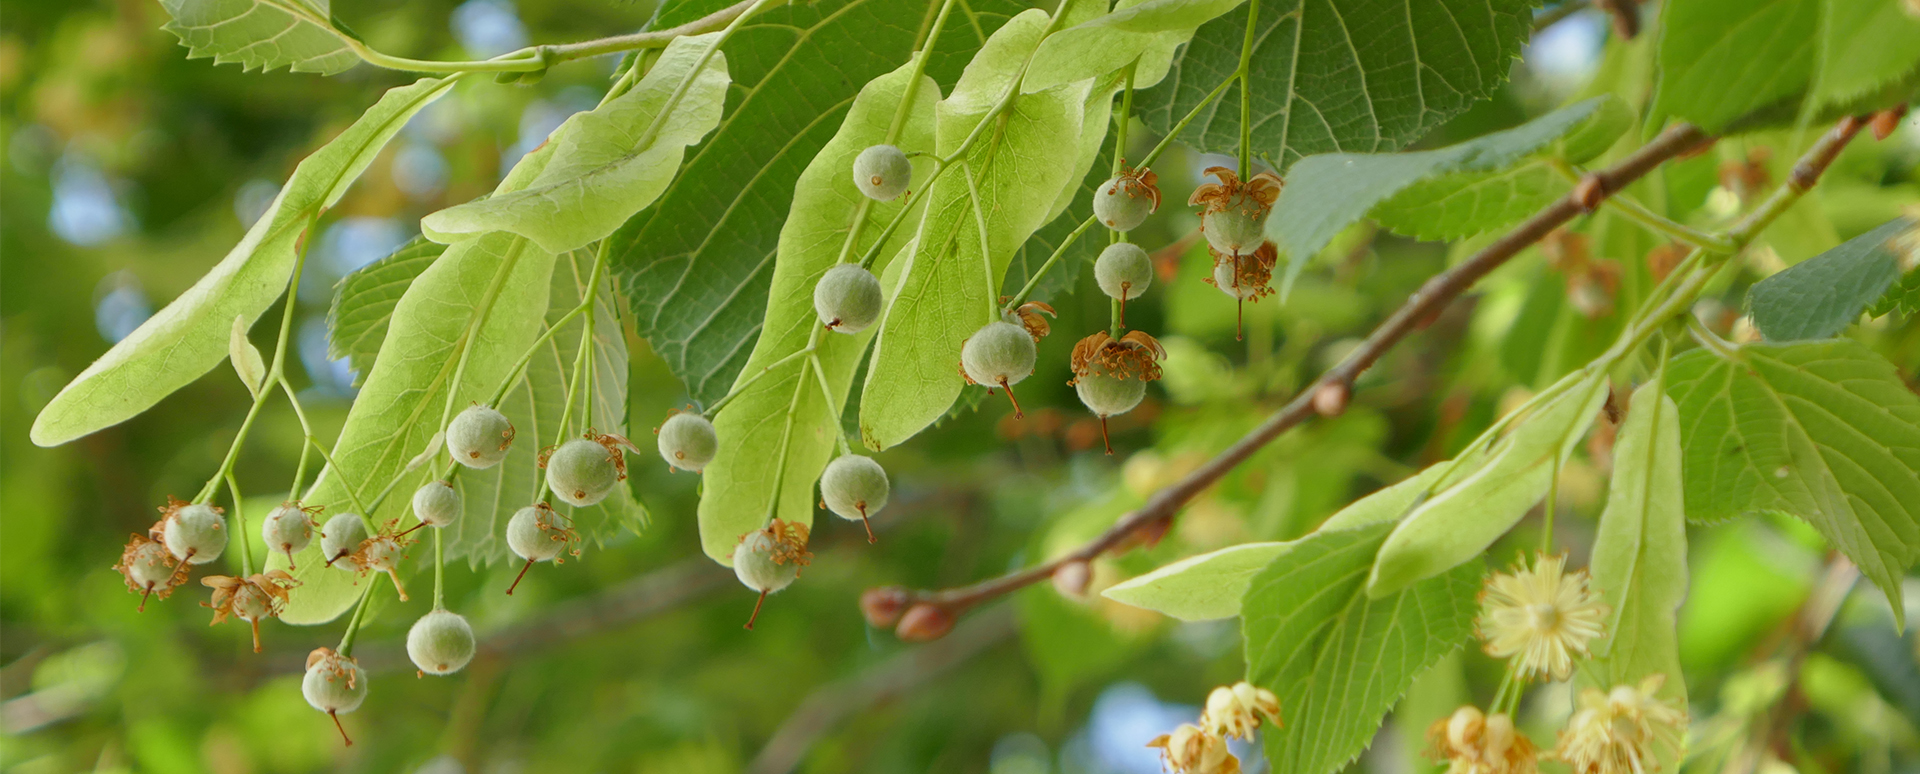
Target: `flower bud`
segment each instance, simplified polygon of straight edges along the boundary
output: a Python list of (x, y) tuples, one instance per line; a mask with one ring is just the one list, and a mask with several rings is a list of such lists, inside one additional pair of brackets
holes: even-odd
[(869, 626), (876, 628), (889, 628), (899, 622), (909, 598), (907, 591), (900, 587), (877, 587), (866, 590), (861, 596), (860, 605), (864, 616)]
[(955, 622), (954, 614), (943, 607), (928, 603), (918, 603), (908, 609), (899, 622), (896, 628), (896, 634), (901, 640), (909, 642), (926, 642), (941, 638), (951, 630)]

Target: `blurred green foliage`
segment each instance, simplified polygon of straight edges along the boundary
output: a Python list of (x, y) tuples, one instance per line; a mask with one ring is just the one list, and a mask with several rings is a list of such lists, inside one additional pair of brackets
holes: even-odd
[[(452, 679), (414, 679), (399, 644), (426, 601), (381, 604), (357, 654), (374, 673), (372, 699), (346, 722), (357, 743), (346, 749), (296, 688), (305, 652), (335, 642), (339, 628), (265, 625), (266, 653), (251, 654), (244, 626), (208, 627), (197, 583), (142, 613), (111, 567), (127, 534), (144, 530), (167, 495), (188, 495), (217, 464), (247, 405), (246, 389), (223, 367), (133, 421), (54, 450), (31, 447), (25, 430), (40, 405), (146, 311), (177, 295), (224, 253), (293, 164), (405, 76), (361, 67), (337, 78), (242, 71), (184, 59), (155, 3), (8, 0), (0, 43), (0, 643), (0, 767), (19, 772), (583, 771), (728, 772), (790, 756), (806, 772), (1146, 772), (1158, 769), (1145, 741), (1189, 717), (1208, 689), (1243, 673), (1235, 623), (1182, 624), (1110, 601), (1067, 598), (1045, 583), (970, 618), (942, 644), (911, 646), (864, 625), (855, 601), (862, 589), (886, 583), (928, 588), (965, 584), (1067, 549), (1249, 430), (1433, 274), (1486, 238), (1446, 246), (1349, 229), (1313, 260), (1290, 296), (1248, 306), (1246, 341), (1234, 340), (1234, 309), (1209, 285), (1204, 246), (1167, 256), (1158, 289), (1128, 311), (1137, 328), (1165, 333), (1167, 378), (1143, 408), (1113, 422), (1118, 457), (1100, 456), (1098, 427), (1058, 379), (1029, 381), (1025, 421), (993, 401), (884, 456), (896, 488), (874, 547), (852, 522), (822, 520), (815, 564), (744, 633), (752, 596), (700, 555), (693, 516), (699, 480), (636, 457), (631, 486), (655, 517), (649, 530), (560, 567), (538, 567), (514, 597), (501, 594), (517, 566), (448, 573), (449, 600), (493, 647)], [(1159, 545), (1094, 564), (1094, 589), (1236, 541), (1297, 538), (1353, 498), (1454, 453), (1521, 394), (1583, 364), (1617, 330), (1619, 313), (1569, 304), (1566, 277), (1536, 248), (1499, 272), (1365, 375), (1349, 413), (1284, 436), (1193, 502)], [(1832, 633), (1800, 664), (1764, 658), (1818, 580), (1826, 549), (1806, 525), (1782, 516), (1691, 528), (1692, 586), (1679, 628), (1703, 770), (1780, 697), (1794, 668), (1808, 713), (1791, 741), (1802, 771), (1898, 771), (1920, 766), (1920, 656), (1914, 633), (1894, 634), (1878, 592), (1851, 595)], [(597, 100), (613, 63), (605, 58), (560, 67), (534, 88), (472, 80), (414, 124), (323, 222), (297, 302), (298, 381), (323, 435), (337, 433), (352, 393), (343, 365), (329, 364), (320, 332), (334, 280), (414, 234), (420, 215), (481, 194), (560, 118)], [(1816, 192), (1772, 229), (1716, 297), (1728, 333), (1750, 282), (1874, 227), (1920, 200), (1920, 130), (1910, 118), (1892, 138), (1850, 146)], [(473, 56), (449, 21), (514, 15), (528, 41), (564, 41), (640, 28), (649, 3), (577, 0), (380, 3), (352, 0), (332, 9), (379, 49), (420, 58)], [(1623, 41), (1603, 39), (1601, 16), (1582, 12), (1540, 37), (1510, 84), (1421, 142), (1434, 147), (1517, 125), (1589, 90), (1642, 93)], [(1635, 194), (1694, 225), (1721, 224), (1748, 194), (1743, 174), (1779, 181), (1810, 133), (1783, 131), (1728, 140), (1637, 185)], [(1491, 696), (1500, 666), (1471, 648), (1419, 682), (1360, 768), (1405, 772), (1424, 726), (1462, 698)], [(1603, 212), (1574, 226), (1592, 254), (1620, 269), (1622, 304), (1644, 290), (1654, 239)], [(1587, 452), (1562, 474), (1558, 542), (1584, 558), (1603, 499), (1605, 455)], [(300, 430), (288, 411), (267, 412), (236, 472), (243, 483), (282, 481), (298, 457)], [(636, 431), (688, 398), (662, 362), (634, 337), (629, 395)], [(1060, 364), (1079, 335), (1105, 326), (1108, 301), (1084, 288), (1063, 298), (1040, 361)], [(1897, 314), (1851, 330), (1912, 378), (1920, 366), (1920, 326)], [(1567, 713), (1569, 695), (1549, 687), (1526, 704), (1524, 725), (1543, 740)], [(1183, 201), (1207, 159), (1174, 153), (1158, 165), (1168, 203)], [(1151, 249), (1175, 243), (1198, 221), (1171, 206), (1134, 235)], [(1496, 565), (1539, 541), (1537, 512), (1493, 550)], [(952, 669), (928, 670), (914, 652), (948, 653)], [(280, 495), (261, 490), (255, 517)]]

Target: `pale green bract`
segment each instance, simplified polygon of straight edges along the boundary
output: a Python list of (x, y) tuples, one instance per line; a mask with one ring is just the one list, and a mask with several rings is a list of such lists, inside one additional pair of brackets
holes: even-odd
[(188, 59), (213, 57), (216, 64), (239, 63), (247, 70), (269, 70), (284, 66), (295, 72), (310, 72), (331, 75), (346, 71), (361, 61), (332, 19), (328, 0), (162, 0), (162, 6), (173, 19), (162, 28), (174, 34), (189, 50)]
[[(503, 463), (482, 470), (462, 469), (454, 482), (462, 494), (463, 515), (443, 531), (448, 561), (464, 558), (475, 568), (508, 558), (504, 526), (514, 512), (532, 503), (543, 476), (538, 461), (539, 449), (556, 442), (570, 376), (581, 339), (582, 317), (577, 316), (540, 346), (529, 363), (525, 378), (512, 387), (498, 407), (516, 428), (516, 440)], [(595, 314), (591, 382), (590, 414), (582, 421), (582, 406), (577, 403), (570, 421), (572, 438), (581, 436), (583, 423), (601, 433), (629, 436), (627, 410), (628, 353), (617, 310), (618, 300), (603, 273)], [(553, 500), (552, 507), (572, 520), (572, 526), (588, 543), (599, 543), (623, 530), (638, 533), (648, 521), (648, 513), (625, 483), (616, 486), (608, 497), (592, 507), (575, 507)], [(583, 249), (560, 257), (553, 270), (543, 331), (582, 301), (594, 257)]]
[(434, 241), (450, 242), (494, 231), (505, 231), (527, 237), (548, 252), (562, 253), (606, 237), (663, 193), (679, 168), (686, 147), (696, 144), (720, 122), (728, 83), (725, 55), (713, 49), (722, 33), (676, 38), (644, 77), (628, 91), (592, 111), (570, 117), (547, 141), (554, 146), (544, 170), (523, 188), (431, 213), (422, 220), (422, 231)]
[[(876, 241), (887, 223), (904, 207), (917, 206), (920, 201), (873, 202), (859, 193), (847, 172), (860, 150), (884, 140), (913, 72), (911, 62), (866, 84), (839, 128), (798, 178), (790, 211), (781, 230), (764, 328), (735, 386), (740, 392), (714, 418), (720, 448), (702, 473), (703, 487), (698, 513), (703, 549), (715, 560), (728, 565), (741, 535), (762, 526), (769, 515), (810, 525), (814, 510), (814, 484), (832, 454), (840, 428), (839, 417), (855, 372), (876, 329), (853, 334), (822, 334), (816, 353), (834, 394), (827, 396), (803, 359), (795, 359), (770, 372), (767, 367), (803, 349), (820, 325), (811, 303), (813, 285), (846, 253), (857, 258)], [(897, 141), (904, 147), (930, 147), (939, 86), (922, 76)], [(910, 220), (882, 250), (874, 269), (884, 269), (907, 244), (912, 232)], [(858, 218), (859, 238), (849, 251), (845, 251), (849, 228)], [(917, 159), (916, 177), (932, 173), (930, 161)]]
[(1550, 389), (1559, 391), (1522, 417), (1496, 441), (1485, 435), (1473, 445), (1487, 450), (1483, 457), (1475, 450), (1458, 475), (1449, 475), (1436, 484), (1439, 490), (1399, 523), (1383, 545), (1369, 581), (1368, 593), (1378, 599), (1474, 559), (1516, 523), (1546, 495), (1562, 464), (1569, 458), (1609, 394), (1604, 369), (1591, 366), (1571, 373)]
[[(500, 231), (454, 245), (412, 282), (394, 309), (386, 338), (333, 448), (332, 461), (301, 500), (332, 513), (354, 511), (400, 474), (442, 429), (448, 409), (488, 400), (520, 356), (533, 344), (549, 306), (549, 286), (556, 258), (523, 238)], [(296, 578), (303, 584), (280, 617), (291, 624), (321, 624), (336, 618), (354, 603), (362, 590), (353, 574), (325, 567), (316, 543), (298, 556)], [(537, 175), (551, 156), (551, 144), (526, 155), (497, 188), (498, 193), (518, 190)], [(367, 517), (377, 526), (404, 517), (409, 506), (406, 496), (391, 497)], [(458, 348), (476, 318), (483, 321), (474, 332), (461, 384), (451, 384), (461, 359)], [(411, 474), (394, 489), (403, 494), (426, 480), (427, 470)], [(288, 557), (271, 555), (268, 566), (284, 570)], [(470, 502), (485, 498), (462, 492)], [(541, 442), (530, 437), (514, 446)]]
[(1132, 64), (1137, 58), (1141, 60), (1145, 77), (1136, 76), (1135, 88), (1153, 87), (1165, 75), (1173, 49), (1188, 39), (1196, 28), (1247, 0), (1145, 0), (1130, 3), (1122, 0), (1114, 11), (1051, 35), (1037, 50), (1021, 87), (1024, 92), (1038, 92), (1058, 85), (1101, 76)]
[[(1602, 152), (1632, 124), (1631, 112), (1620, 99), (1609, 95), (1587, 99), (1560, 109), (1518, 127), (1436, 150), (1382, 154), (1333, 154), (1308, 157), (1293, 166), (1266, 226), (1266, 234), (1289, 257), (1285, 287), (1289, 287), (1307, 262), (1340, 231), (1377, 208), (1423, 204), (1416, 200), (1397, 200), (1394, 196), (1422, 181), (1433, 181), (1437, 185), (1460, 185), (1486, 173), (1502, 171), (1538, 154), (1555, 154), (1577, 164)], [(1442, 230), (1456, 231), (1466, 228), (1467, 222), (1440, 224)], [(1410, 219), (1404, 215), (1386, 219), (1390, 223), (1401, 223)]]
[[(926, 3), (895, 0), (823, 0), (775, 5), (748, 18), (722, 47), (729, 57), (730, 104), (718, 128), (690, 153), (679, 174), (657, 201), (609, 237), (609, 260), (632, 312), (633, 326), (698, 402), (713, 403), (729, 391), (760, 334), (783, 223), (796, 194), (796, 180), (838, 130), (861, 87), (913, 57), (917, 39), (925, 37)], [(970, 53), (1006, 18), (1027, 8), (1016, 0), (968, 0), (969, 13), (955, 12), (937, 42), (926, 72), (938, 82), (951, 82)], [(661, 29), (700, 18), (731, 3), (668, 2), (651, 28)], [(930, 146), (902, 145), (905, 150), (928, 150)]]
[(1320, 532), (1304, 540), (1254, 577), (1245, 597), (1242, 616), (1248, 681), (1273, 691), (1279, 699), (1283, 724), (1263, 731), (1263, 745), (1273, 771), (1297, 774), (1331, 774), (1353, 760), (1372, 740), (1384, 716), (1417, 676), (1460, 646), (1471, 631), (1482, 567), (1477, 559), (1382, 598), (1366, 591), (1368, 570), (1391, 525), (1377, 524), (1352, 530)]
[(395, 306), (415, 278), (443, 254), (447, 247), (418, 236), (390, 254), (343, 277), (336, 285), (327, 320), (329, 357), (335, 359), (345, 358), (354, 372), (355, 386), (364, 382), (384, 340)]
[[(1101, 592), (1108, 598), (1189, 621), (1240, 616), (1242, 599), (1252, 579), (1277, 557), (1293, 549), (1312, 535), (1295, 541), (1245, 543), (1183, 560), (1115, 585)], [(1347, 530), (1400, 519), (1431, 490), (1433, 482), (1447, 472), (1447, 463), (1430, 466), (1414, 476), (1361, 498), (1327, 519), (1317, 532)]]
[(226, 359), (235, 317), (250, 326), (285, 290), (297, 259), (301, 239), (319, 212), (335, 204), (390, 139), (417, 112), (452, 87), (453, 79), (426, 79), (391, 90), (344, 132), (301, 162), (268, 209), (224, 259), (184, 293), (137, 328), (66, 386), (39, 414), (30, 433), (34, 444), (55, 446), (134, 417), (178, 389), (198, 379)]
[[(1686, 595), (1688, 580), (1686, 523), (1683, 506), (1679, 408), (1665, 394), (1660, 377), (1636, 389), (1613, 450), (1613, 476), (1590, 558), (1590, 586), (1610, 607), (1601, 638), (1592, 643), (1593, 659), (1577, 661), (1580, 684), (1605, 691), (1622, 684), (1636, 685), (1654, 673), (1666, 676), (1658, 697), (1686, 707), (1686, 683), (1682, 676), (1676, 630), (1676, 611)], [(1672, 745), (1656, 745), (1655, 756), (1662, 770), (1678, 770), (1682, 750)]]
[[(1011, 255), (1039, 226), (1070, 183), (1079, 154), (1088, 82), (1020, 96), (1005, 113), (1003, 125), (993, 126), (927, 191), (916, 193), (927, 202), (913, 251), (881, 275), (894, 294), (881, 321), (861, 401), (861, 440), (876, 451), (899, 444), (942, 417), (964, 386), (957, 369), (962, 341), (990, 320)], [(952, 154), (987, 115), (1016, 77), (1049, 22), (1045, 13), (1031, 10), (1006, 23), (980, 50), (949, 97), (936, 107), (935, 152)]]
[(1855, 340), (1842, 339), (1788, 344), (1748, 344), (1723, 353), (1702, 349), (1677, 357), (1669, 368), (1669, 392), (1679, 407), (1684, 454), (1686, 513), (1691, 520), (1711, 522), (1762, 511), (1786, 512), (1809, 522), (1889, 596), (1894, 618), (1905, 625), (1900, 580), (1920, 555), (1920, 398), (1905, 386), (1893, 365)]
[[(1283, 172), (1303, 156), (1334, 152), (1384, 153), (1400, 149), (1487, 96), (1504, 81), (1527, 38), (1535, 2), (1524, 0), (1266, 0), (1259, 4), (1250, 62), (1252, 145), (1256, 156), (1269, 158)], [(1246, 32), (1248, 10), (1243, 6), (1200, 26), (1164, 82), (1135, 100), (1144, 122), (1154, 132), (1165, 133), (1237, 69)], [(1180, 137), (1201, 151), (1236, 154), (1240, 143), (1240, 89), (1230, 87), (1218, 101), (1203, 111)]]

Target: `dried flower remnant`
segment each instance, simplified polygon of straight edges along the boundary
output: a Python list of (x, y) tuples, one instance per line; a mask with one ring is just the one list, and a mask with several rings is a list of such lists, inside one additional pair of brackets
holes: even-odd
[(1276, 726), (1280, 725), (1280, 709), (1277, 697), (1271, 690), (1255, 686), (1245, 680), (1229, 686), (1216, 687), (1209, 695), (1199, 725), (1210, 734), (1227, 738), (1238, 738), (1250, 741), (1263, 720)]
[(1653, 674), (1636, 685), (1621, 684), (1606, 693), (1590, 687), (1581, 693), (1578, 710), (1561, 732), (1553, 756), (1568, 764), (1576, 774), (1645, 774), (1660, 768), (1655, 756), (1655, 744), (1676, 749), (1684, 734), (1688, 721), (1686, 712), (1655, 696), (1667, 677), (1662, 674)]
[(156, 595), (163, 600), (169, 597), (173, 590), (185, 580), (188, 565), (173, 558), (160, 541), (133, 533), (124, 549), (120, 562), (112, 568), (122, 573), (130, 592), (142, 594), (139, 610), (143, 612), (149, 597)]
[(218, 625), (231, 616), (248, 622), (252, 630), (253, 650), (257, 653), (262, 651), (259, 634), (259, 621), (264, 618), (278, 616), (290, 598), (290, 590), (300, 584), (290, 574), (280, 570), (271, 570), (246, 577), (210, 576), (202, 579), (202, 584), (212, 588), (211, 601), (201, 604), (215, 611), (210, 625)]
[(1045, 316), (1057, 316), (1052, 306), (1042, 302), (1033, 301), (1021, 304), (1012, 314), (1037, 345), (1050, 332), (1050, 325)]
[(1144, 397), (1147, 381), (1158, 379), (1162, 373), (1158, 361), (1166, 356), (1164, 348), (1150, 335), (1142, 331), (1131, 331), (1118, 340), (1112, 339), (1106, 331), (1099, 331), (1076, 343), (1070, 361), (1075, 377), (1069, 382), (1084, 405), (1098, 417), (1103, 442), (1109, 457), (1113, 454), (1107, 422), (1109, 417), (1127, 413), (1140, 404)]
[(358, 567), (361, 572), (372, 571), (386, 572), (393, 583), (400, 600), (406, 601), (410, 598), (397, 574), (398, 563), (405, 558), (404, 549), (414, 542), (403, 533), (391, 533), (396, 523), (388, 523), (389, 534), (376, 535), (361, 542), (355, 552), (349, 556), (348, 566)]
[(510, 596), (532, 565), (539, 561), (551, 561), (557, 565), (565, 561), (563, 555), (570, 550), (575, 557), (580, 553), (576, 545), (580, 537), (571, 527), (571, 522), (546, 503), (542, 502), (519, 509), (510, 519), (506, 528), (507, 543), (512, 553), (527, 561), (506, 592)]
[(808, 529), (804, 524), (773, 518), (766, 527), (743, 534), (732, 557), (737, 578), (747, 587), (760, 593), (745, 628), (751, 630), (768, 594), (782, 590), (794, 581), (802, 568), (810, 564), (813, 555), (806, 548), (809, 537)]
[(1588, 587), (1586, 572), (1565, 573), (1565, 554), (1558, 556), (1537, 555), (1532, 568), (1517, 564), (1510, 573), (1497, 573), (1489, 578), (1481, 594), (1482, 611), (1475, 624), (1488, 654), (1500, 658), (1516, 657), (1516, 674), (1524, 679), (1546, 677), (1562, 681), (1572, 674), (1575, 656), (1586, 657), (1590, 642), (1601, 635), (1608, 608)]
[(1201, 231), (1215, 251), (1232, 256), (1243, 256), (1251, 253), (1263, 242), (1264, 224), (1284, 185), (1282, 179), (1269, 172), (1257, 173), (1243, 183), (1230, 168), (1216, 166), (1205, 169), (1204, 174), (1217, 178), (1220, 182), (1201, 184), (1190, 196), (1189, 205), (1201, 207)]
[(1192, 724), (1183, 724), (1170, 734), (1160, 736), (1149, 742), (1147, 746), (1160, 748), (1164, 768), (1173, 774), (1238, 774), (1240, 768), (1238, 759), (1231, 754), (1224, 738)]
[(1277, 248), (1271, 241), (1262, 243), (1251, 255), (1229, 255), (1217, 250), (1210, 251), (1214, 261), (1212, 276), (1204, 280), (1236, 299), (1236, 340), (1242, 337), (1244, 302), (1255, 302), (1274, 293), (1269, 284), (1278, 258)]
[(1516, 730), (1511, 717), (1503, 712), (1487, 716), (1474, 706), (1462, 706), (1449, 716), (1432, 723), (1427, 734), (1431, 747), (1428, 754), (1434, 761), (1448, 763), (1448, 774), (1535, 774), (1538, 770), (1538, 749), (1529, 738)]

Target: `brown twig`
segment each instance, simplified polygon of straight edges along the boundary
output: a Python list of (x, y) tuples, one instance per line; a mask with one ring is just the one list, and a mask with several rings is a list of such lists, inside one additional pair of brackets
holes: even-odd
[(750, 774), (785, 774), (795, 769), (808, 749), (830, 730), (851, 715), (919, 686), (964, 662), (1015, 633), (1015, 617), (1012, 608), (1004, 606), (969, 621), (940, 642), (923, 648), (907, 649), (861, 673), (817, 688), (799, 704), (771, 737), (747, 770)]
[(1355, 379), (1407, 336), (1487, 274), (1558, 227), (1599, 205), (1600, 201), (1648, 173), (1664, 161), (1707, 140), (1705, 132), (1688, 123), (1673, 126), (1610, 169), (1589, 174), (1575, 192), (1544, 209), (1466, 261), (1430, 279), (1356, 349), (1243, 438), (1185, 477), (1155, 493), (1142, 507), (1123, 516), (1112, 528), (1075, 550), (1045, 563), (967, 587), (936, 591), (888, 590), (898, 594), (910, 617), (914, 607), (935, 608), (954, 614), (1047, 578), (1063, 565), (1091, 560), (1136, 538), (1158, 538), (1185, 504), (1281, 434), (1315, 415), (1314, 396), (1327, 387), (1350, 392)]

